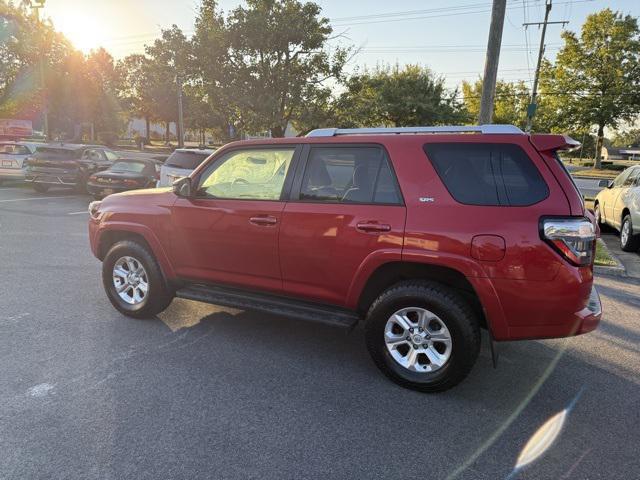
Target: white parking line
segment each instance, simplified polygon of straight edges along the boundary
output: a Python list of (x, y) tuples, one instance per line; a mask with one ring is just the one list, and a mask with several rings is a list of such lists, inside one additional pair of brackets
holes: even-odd
[(72, 212), (68, 213), (68, 215), (75, 215), (88, 214), (88, 211), (84, 210), (86, 211)]
[(30, 198), (10, 199), (0, 200), (0, 203), (16, 202), (25, 201), (43, 200), (47, 200), (65, 198), (78, 198), (75, 196), (58, 196), (56, 197), (42, 197)]

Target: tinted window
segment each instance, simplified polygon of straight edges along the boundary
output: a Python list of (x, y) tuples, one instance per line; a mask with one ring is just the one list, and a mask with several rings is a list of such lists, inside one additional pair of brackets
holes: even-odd
[(114, 171), (123, 171), (139, 173), (143, 172), (147, 164), (143, 162), (132, 162), (116, 161), (110, 169)]
[(198, 196), (215, 198), (236, 199), (279, 200), (281, 196), (285, 179), (294, 154), (295, 148), (276, 148), (272, 149), (260, 149), (238, 150), (230, 153), (220, 161), (216, 161), (202, 176), (200, 186), (198, 190)]
[(451, 194), (458, 202), (471, 205), (499, 205), (522, 206), (537, 203), (548, 196), (548, 188), (537, 169), (523, 150), (518, 145), (506, 144), (435, 143), (425, 145), (424, 149), (439, 176)]
[(118, 159), (120, 157), (112, 151), (106, 150), (104, 152), (106, 156), (109, 161), (114, 161)]
[(312, 147), (303, 178), (300, 200), (339, 203), (374, 203), (397, 204), (401, 203), (401, 198), (398, 191), (396, 181), (388, 163), (384, 150), (379, 147)]
[(82, 150), (59, 149), (53, 148), (44, 148), (40, 147), (36, 150), (35, 157), (37, 159), (49, 160), (53, 160), (76, 159), (81, 157)]
[(7, 144), (2, 144), (0, 147), (0, 154), (19, 155), (26, 155), (30, 153), (27, 147), (21, 145)]
[(171, 167), (193, 170), (199, 166), (209, 155), (209, 153), (195, 152), (174, 151), (166, 161), (165, 165)]
[(632, 168), (630, 168), (624, 171), (615, 178), (613, 182), (613, 187), (617, 187), (622, 186), (622, 185), (631, 172)]

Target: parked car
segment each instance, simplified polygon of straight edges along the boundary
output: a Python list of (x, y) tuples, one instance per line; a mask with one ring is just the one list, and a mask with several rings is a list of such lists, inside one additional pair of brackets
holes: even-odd
[(600, 300), (592, 281), (596, 233), (595, 222), (555, 152), (574, 147), (576, 142), (561, 135), (529, 135), (512, 126), (489, 125), (480, 127), (435, 127), (312, 131), (307, 137), (236, 142), (223, 147), (187, 177), (175, 182), (172, 190), (148, 190), (112, 195), (90, 205), (89, 229), (92, 252), (102, 263), (102, 277), (107, 295), (116, 309), (131, 317), (152, 317), (166, 308), (175, 297), (269, 312), (351, 328), (363, 320), (367, 347), (379, 370), (402, 386), (428, 392), (445, 390), (465, 378), (479, 355), (481, 326), (497, 341), (571, 336), (595, 330), (601, 318)]
[(2, 141), (0, 144), (0, 185), (4, 180), (24, 181), (26, 168), (23, 162), (31, 155), (33, 155), (37, 147), (43, 144), (28, 142), (8, 142)]
[(188, 176), (194, 170), (216, 150), (214, 149), (193, 149), (184, 148), (180, 149), (176, 149), (167, 159), (161, 169), (160, 176), (159, 187), (164, 187), (171, 186), (175, 180)]
[(49, 144), (38, 148), (35, 154), (27, 163), (25, 181), (31, 183), (35, 190), (42, 193), (48, 191), (51, 186), (71, 187), (82, 193), (86, 192), (87, 180), (91, 174), (104, 170), (110, 167), (114, 161), (120, 158), (116, 153), (109, 149), (99, 145), (65, 144)]
[(151, 188), (155, 187), (159, 178), (159, 165), (157, 161), (146, 159), (121, 159), (114, 162), (113, 165), (106, 170), (93, 174), (89, 177), (86, 190), (98, 200), (113, 193), (144, 188)]
[(598, 193), (594, 202), (594, 211), (597, 222), (601, 225), (605, 224), (614, 228), (620, 232), (620, 244), (623, 251), (636, 251), (640, 249), (640, 164), (626, 169), (612, 181), (608, 182), (606, 188)]

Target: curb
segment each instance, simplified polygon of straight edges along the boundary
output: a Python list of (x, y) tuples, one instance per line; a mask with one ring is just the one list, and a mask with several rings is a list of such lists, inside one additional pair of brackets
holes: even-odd
[(628, 277), (626, 269), (619, 259), (609, 249), (605, 243), (601, 238), (598, 238), (597, 241), (600, 245), (609, 255), (616, 263), (616, 266), (604, 266), (594, 265), (594, 273), (602, 275), (608, 275), (622, 277)]

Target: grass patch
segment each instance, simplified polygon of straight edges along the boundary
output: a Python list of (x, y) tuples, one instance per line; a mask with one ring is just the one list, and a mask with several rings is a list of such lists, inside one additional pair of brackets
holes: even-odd
[(617, 266), (617, 263), (606, 248), (601, 240), (598, 240), (596, 244), (596, 252), (595, 257), (594, 264), (600, 266)]
[(621, 172), (609, 170), (587, 169), (589, 170), (582, 170), (572, 173), (572, 177), (573, 176), (577, 178), (584, 177), (588, 177), (606, 179), (613, 179)]

